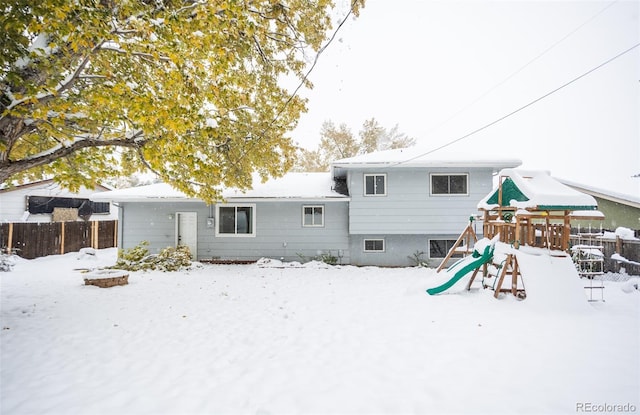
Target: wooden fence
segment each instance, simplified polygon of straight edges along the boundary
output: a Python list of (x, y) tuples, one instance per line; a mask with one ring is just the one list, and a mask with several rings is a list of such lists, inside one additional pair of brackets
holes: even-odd
[(76, 252), (85, 247), (92, 247), (98, 249), (117, 247), (117, 220), (110, 221), (92, 221), (88, 222), (82, 221), (41, 223), (29, 222), (0, 223), (0, 248), (11, 250), (22, 258), (31, 259), (48, 255), (63, 254), (69, 252)]

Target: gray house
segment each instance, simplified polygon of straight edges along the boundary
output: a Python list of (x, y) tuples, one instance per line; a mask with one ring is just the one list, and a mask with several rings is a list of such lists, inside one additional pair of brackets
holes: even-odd
[(423, 259), (442, 259), (467, 224), (469, 216), (477, 213), (476, 205), (493, 187), (493, 175), (503, 168), (518, 167), (521, 160), (472, 156), (436, 154), (420, 155), (415, 148), (383, 151), (336, 161), (328, 173), (290, 173), (281, 178), (261, 183), (255, 179), (253, 189), (244, 193), (230, 188), (223, 192), (224, 202), (208, 205), (201, 200), (189, 198), (165, 184), (151, 185), (94, 194), (91, 200), (115, 202), (120, 208), (120, 247), (127, 249), (147, 240), (153, 252), (169, 246), (187, 245), (198, 260), (220, 260), (253, 261), (265, 257), (291, 261), (331, 255), (343, 264), (391, 266), (415, 265), (410, 257), (421, 253)]

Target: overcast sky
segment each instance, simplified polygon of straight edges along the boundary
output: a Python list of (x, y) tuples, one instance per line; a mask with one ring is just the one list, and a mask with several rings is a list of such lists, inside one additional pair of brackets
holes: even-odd
[[(368, 0), (358, 20), (349, 19), (333, 42), (321, 56), (310, 78), (316, 87), (300, 94), (309, 98), (308, 110), (291, 136), (302, 147), (315, 148), (319, 141), (319, 132), (323, 121), (344, 122), (357, 134), (363, 122), (374, 116), (386, 129), (398, 124), (401, 131), (414, 138), (426, 151), (462, 137), (524, 106), (594, 68), (640, 42), (640, 1), (503, 1), (469, 0), (465, 1)], [(632, 175), (640, 173), (640, 46), (570, 85), (511, 116), (459, 142), (456, 147), (485, 153), (489, 152), (523, 159), (524, 167), (548, 170), (555, 176), (640, 197), (640, 178), (632, 179)]]

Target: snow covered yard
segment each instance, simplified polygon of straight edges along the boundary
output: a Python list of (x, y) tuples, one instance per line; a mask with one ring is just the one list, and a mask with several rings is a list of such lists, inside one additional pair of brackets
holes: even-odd
[(502, 413), (582, 413), (591, 408), (612, 409), (619, 404), (640, 412), (640, 292), (631, 288), (640, 278), (606, 283), (605, 302), (570, 308), (551, 300), (519, 301), (509, 295), (496, 300), (490, 290), (448, 291), (438, 296), (427, 296), (425, 289), (434, 286), (435, 270), (422, 268), (326, 267), (315, 264), (301, 268), (260, 267), (256, 265), (207, 265), (178, 273), (131, 272), (128, 285), (103, 289), (84, 285), (82, 274), (74, 269), (114, 264), (116, 249), (99, 250), (96, 257), (74, 254), (19, 261), (12, 272), (1, 273), (1, 414), (185, 414), (218, 413), (267, 414), (317, 413), (321, 414)]

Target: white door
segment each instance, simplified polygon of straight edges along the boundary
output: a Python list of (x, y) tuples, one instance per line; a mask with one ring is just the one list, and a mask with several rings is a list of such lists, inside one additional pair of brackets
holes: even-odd
[(191, 252), (193, 260), (197, 260), (197, 212), (176, 212), (176, 246), (187, 246)]

